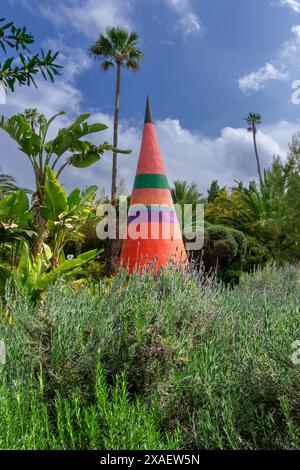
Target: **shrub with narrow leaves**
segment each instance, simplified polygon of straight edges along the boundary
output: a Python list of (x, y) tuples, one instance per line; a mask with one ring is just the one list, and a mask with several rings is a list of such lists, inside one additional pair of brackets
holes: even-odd
[(164, 449), (178, 448), (201, 449), (279, 449), (300, 448), (300, 433), (299, 366), (292, 362), (293, 342), (300, 339), (300, 276), (298, 267), (268, 265), (265, 269), (243, 276), (239, 285), (232, 289), (226, 288), (203, 273), (167, 271), (153, 278), (152, 274), (127, 276), (123, 271), (114, 280), (103, 280), (99, 284), (73, 289), (62, 283), (55, 283), (36, 306), (9, 282), (6, 291), (6, 303), (2, 305), (1, 337), (5, 342), (7, 350), (7, 364), (2, 368), (0, 378), (0, 419), (6, 425), (0, 426), (0, 448), (119, 449)]

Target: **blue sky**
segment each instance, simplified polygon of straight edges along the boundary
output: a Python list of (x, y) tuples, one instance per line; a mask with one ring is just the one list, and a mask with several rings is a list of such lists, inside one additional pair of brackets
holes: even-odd
[[(150, 94), (156, 125), (170, 180), (183, 179), (196, 182), (203, 193), (213, 179), (217, 178), (222, 184), (231, 185), (234, 179), (247, 181), (256, 177), (251, 137), (247, 132), (242, 118), (252, 111), (260, 113), (264, 121), (258, 137), (260, 151), (264, 166), (268, 166), (274, 154), (285, 156), (292, 134), (300, 130), (299, 107), (291, 102), (293, 81), (300, 80), (300, 0), (38, 0), (8, 0), (1, 7), (1, 15), (27, 27), (36, 36), (36, 45), (61, 51), (61, 60), (65, 67), (61, 77), (54, 85), (38, 80), (38, 90), (25, 88), (8, 95), (6, 105), (1, 105), (1, 113), (8, 115), (34, 105), (49, 116), (62, 109), (68, 113), (61, 125), (80, 112), (93, 111), (93, 119), (107, 123), (110, 128), (102, 137), (111, 141), (114, 94), (114, 74), (100, 72), (98, 63), (90, 59), (87, 53), (89, 46), (107, 26), (117, 24), (137, 31), (141, 37), (140, 46), (146, 56), (137, 75), (124, 70), (122, 84), (120, 143), (134, 150), (131, 157), (120, 156), (119, 180), (123, 179), (130, 191), (135, 170), (140, 142), (146, 93)], [(63, 178), (67, 188), (95, 183), (109, 191), (111, 158), (108, 154), (95, 167), (82, 171), (71, 169)], [(19, 183), (30, 185), (32, 181), (28, 164), (5, 135), (0, 133), (1, 148), (0, 167), (17, 177)]]

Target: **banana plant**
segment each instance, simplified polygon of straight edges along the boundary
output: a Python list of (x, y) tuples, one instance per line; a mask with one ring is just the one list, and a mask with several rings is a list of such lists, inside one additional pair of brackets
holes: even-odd
[(93, 186), (84, 190), (74, 189), (68, 197), (53, 172), (48, 166), (46, 170), (45, 193), (44, 204), (42, 208), (42, 215), (45, 219), (47, 238), (40, 239), (40, 251), (34, 256), (32, 250), (38, 235), (35, 231), (34, 218), (26, 193), (21, 190), (13, 193), (0, 200), (0, 246), (4, 244), (11, 247), (15, 247), (15, 255), (10, 267), (6, 265), (0, 264), (0, 294), (4, 293), (6, 281), (12, 276), (16, 276), (21, 284), (33, 298), (59, 277), (69, 279), (82, 272), (82, 266), (95, 258), (102, 250), (93, 250), (82, 254), (71, 260), (64, 259), (63, 248), (66, 242), (80, 236), (80, 228), (86, 221), (94, 218), (94, 208), (91, 203), (95, 199), (97, 187)]
[(30, 212), (30, 207), (28, 199), (24, 190), (19, 190), (13, 192), (0, 200), (0, 219), (1, 223), (8, 223), (12, 221), (18, 225), (23, 228), (28, 226), (28, 222), (32, 220), (32, 215)]
[(95, 208), (92, 204), (96, 197), (97, 186), (91, 186), (83, 190), (76, 188), (67, 196), (65, 191), (58, 181), (57, 176), (51, 168), (46, 166), (46, 178), (44, 187), (45, 195), (41, 212), (41, 216), (46, 222), (46, 228), (51, 235), (51, 239), (53, 251), (52, 263), (54, 267), (58, 267), (64, 245), (69, 241), (80, 239), (80, 228), (88, 221), (96, 220)]
[(30, 206), (28, 198), (26, 194), (23, 190), (15, 191), (4, 198), (0, 200), (0, 245), (18, 245), (25, 240), (29, 243), (31, 257), (33, 261), (41, 252), (48, 250), (48, 245), (51, 245), (53, 267), (58, 267), (64, 247), (68, 241), (82, 240), (83, 236), (80, 231), (81, 227), (88, 221), (92, 222), (97, 220), (96, 209), (93, 203), (96, 197), (97, 186), (91, 186), (83, 190), (76, 188), (67, 196), (66, 192), (59, 182), (56, 175), (52, 169), (46, 166), (46, 178), (44, 186), (44, 200), (40, 212), (43, 219), (43, 231), (36, 225), (33, 210)]
[(40, 253), (33, 261), (31, 258), (29, 246), (27, 242), (24, 242), (22, 246), (21, 254), (18, 265), (16, 269), (10, 270), (6, 267), (0, 264), (0, 294), (4, 294), (7, 280), (15, 276), (23, 288), (24, 287), (32, 298), (37, 298), (38, 295), (45, 290), (55, 281), (59, 278), (66, 280), (72, 279), (83, 272), (83, 266), (95, 258), (102, 250), (92, 250), (80, 255), (75, 259), (69, 260), (63, 260), (59, 266), (54, 269), (50, 270), (51, 252), (46, 254)]
[(24, 190), (18, 190), (8, 195), (0, 200), (0, 255), (10, 252), (10, 258), (12, 265), (15, 262), (19, 251), (20, 243), (25, 240), (32, 241), (36, 235), (33, 215), (30, 209), (29, 201)]
[(18, 145), (20, 150), (26, 155), (33, 169), (35, 175), (36, 189), (36, 195), (35, 204), (37, 208), (42, 202), (44, 198), (44, 186), (46, 178), (46, 170), (47, 166), (57, 173), (58, 178), (67, 167), (72, 166), (78, 168), (87, 168), (99, 160), (105, 151), (109, 151), (130, 154), (131, 150), (122, 150), (113, 148), (107, 141), (97, 145), (87, 140), (80, 139), (105, 130), (107, 126), (101, 123), (97, 123), (89, 124), (87, 121), (91, 115), (88, 113), (82, 114), (76, 118), (72, 124), (67, 127), (61, 128), (54, 139), (48, 140), (48, 133), (51, 126), (56, 119), (66, 113), (59, 112), (47, 120), (44, 115), (37, 113), (35, 109), (31, 111), (35, 113), (35, 125), (31, 125), (33, 124), (27, 109), (25, 114), (17, 114), (9, 118), (0, 115), (0, 128), (4, 130)]

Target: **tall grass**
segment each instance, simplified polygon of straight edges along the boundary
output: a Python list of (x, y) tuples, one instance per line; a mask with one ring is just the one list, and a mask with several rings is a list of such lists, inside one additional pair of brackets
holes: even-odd
[(290, 266), (282, 267), (268, 266), (264, 269), (243, 277), (239, 285), (233, 289), (225, 288), (213, 279), (202, 274), (166, 272), (154, 279), (151, 275), (126, 277), (123, 272), (110, 284), (104, 280), (95, 286), (83, 287), (76, 291), (60, 283), (53, 286), (38, 305), (33, 305), (24, 293), (11, 284), (7, 286), (6, 299), (2, 307), (1, 338), (6, 341), (7, 361), (0, 374), (0, 449), (171, 449), (178, 448), (201, 449), (277, 449), (300, 448), (300, 367), (292, 363), (292, 343), (300, 337), (300, 278), (298, 268)]

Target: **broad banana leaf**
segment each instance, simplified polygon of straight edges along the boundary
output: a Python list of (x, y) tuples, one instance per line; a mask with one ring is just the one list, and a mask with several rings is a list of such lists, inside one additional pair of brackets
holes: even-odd
[(27, 288), (28, 292), (31, 294), (35, 291), (38, 285), (42, 270), (42, 256), (40, 255), (39, 254), (31, 265), (31, 268), (26, 279), (24, 283), (24, 287)]
[(69, 163), (73, 166), (77, 168), (86, 168), (92, 165), (99, 160), (100, 160), (100, 154), (95, 152), (86, 152), (88, 153), (74, 154), (68, 158)]
[(58, 220), (60, 213), (68, 211), (68, 202), (66, 194), (63, 188), (58, 181), (56, 175), (51, 168), (47, 167), (46, 170), (46, 180), (44, 188), (45, 190), (45, 198), (43, 202), (43, 207), (41, 210), (41, 216), (46, 220), (54, 221)]
[(4, 222), (5, 221), (11, 221), (15, 222), (18, 226), (23, 227), (27, 227), (28, 221), (32, 218), (32, 214), (29, 210), (29, 202), (26, 194), (24, 190), (20, 190), (12, 193), (0, 200), (0, 220)]
[(89, 125), (89, 124), (85, 122), (90, 116), (90, 113), (86, 113), (81, 115), (77, 117), (75, 121), (68, 127), (60, 129), (58, 135), (54, 140), (50, 141), (46, 144), (47, 148), (52, 150), (52, 152), (59, 156), (60, 156), (75, 145), (78, 140), (87, 135), (107, 129), (107, 126), (103, 124), (97, 123)]
[(70, 277), (71, 273), (75, 274), (75, 271), (83, 265), (95, 258), (99, 254), (104, 250), (91, 250), (87, 252), (80, 255), (76, 258), (71, 260), (67, 260), (61, 263), (61, 265), (48, 273), (41, 275), (38, 284), (38, 288), (45, 288), (49, 283), (54, 281), (61, 276), (64, 277), (67, 275), (67, 277)]
[(4, 115), (0, 116), (0, 127), (9, 134), (11, 138), (19, 144), (20, 148), (26, 155), (35, 157), (39, 152), (41, 150), (42, 142), (40, 137), (32, 131), (30, 124), (21, 113), (10, 118), (6, 118)]
[(81, 192), (79, 188), (75, 188), (69, 195), (67, 199), (69, 207), (69, 209), (71, 209), (81, 203)]
[(81, 191), (77, 188), (71, 192), (68, 198), (69, 212), (69, 216), (73, 217), (77, 215), (81, 218), (91, 213), (91, 208), (89, 204), (94, 201), (97, 191), (97, 186), (93, 185)]

